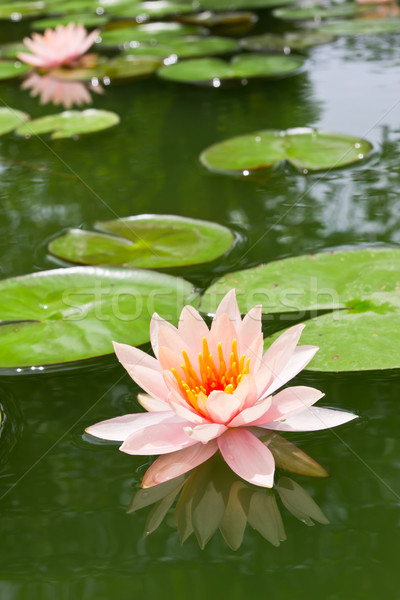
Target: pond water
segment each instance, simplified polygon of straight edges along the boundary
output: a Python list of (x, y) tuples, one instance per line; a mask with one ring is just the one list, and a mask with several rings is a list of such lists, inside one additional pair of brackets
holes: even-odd
[[(336, 248), (400, 244), (400, 124), (399, 120), (400, 94), (398, 35), (348, 37), (310, 50), (304, 70), (294, 77), (226, 89), (200, 88), (150, 79), (108, 88), (103, 96), (93, 96), (94, 106), (118, 112), (122, 122), (115, 128), (76, 140), (26, 139), (9, 134), (0, 139), (0, 237), (2, 278), (53, 268), (58, 263), (46, 254), (47, 241), (69, 227), (92, 226), (94, 221), (144, 213), (176, 214), (219, 222), (237, 231), (238, 242), (225, 263), (180, 269), (179, 273), (203, 290), (220, 273), (304, 253)], [(296, 478), (326, 514), (331, 524), (306, 527), (282, 508), (287, 540), (276, 549), (248, 526), (241, 549), (230, 551), (218, 533), (202, 551), (193, 535), (181, 547), (171, 517), (151, 536), (142, 538), (147, 509), (130, 515), (125, 512), (150, 460), (119, 453), (115, 445), (93, 445), (82, 436), (84, 428), (92, 423), (137, 409), (135, 385), (112, 355), (58, 371), (9, 373), (0, 379), (0, 404), (6, 416), (0, 467), (1, 504), (0, 595), (6, 600), (50, 598), (82, 600), (138, 597), (184, 599), (259, 597), (345, 599), (399, 598), (397, 579), (399, 538), (399, 411), (400, 375), (398, 371), (330, 374), (303, 372), (295, 383), (312, 385), (326, 392), (325, 405), (358, 412), (360, 419), (336, 430), (291, 435), (291, 439), (328, 469), (331, 479)], [(201, 150), (218, 141), (260, 129), (283, 129), (310, 126), (366, 137), (375, 147), (368, 159), (347, 169), (303, 176), (290, 167), (280, 165), (256, 179), (238, 179), (208, 172), (197, 160)], [(41, 106), (13, 81), (0, 84), (0, 101), (37, 117), (53, 111)], [(26, 32), (25, 24), (15, 25), (14, 34), (6, 23), (0, 28), (5, 38), (16, 39)], [(267, 14), (262, 13), (258, 31), (279, 27)]]

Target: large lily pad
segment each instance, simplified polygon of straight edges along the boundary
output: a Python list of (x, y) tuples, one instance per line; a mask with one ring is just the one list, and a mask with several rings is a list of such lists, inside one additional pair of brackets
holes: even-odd
[(320, 2), (307, 1), (288, 7), (279, 8), (273, 11), (273, 15), (278, 18), (292, 20), (317, 20), (333, 18), (348, 17), (353, 17), (372, 10), (367, 6), (361, 6), (355, 2), (348, 2), (330, 5)]
[(360, 161), (369, 153), (372, 147), (368, 141), (341, 134), (320, 131), (309, 128), (297, 128), (284, 131), (266, 130), (232, 138), (207, 148), (200, 156), (201, 161), (208, 169), (219, 172), (237, 174), (243, 173), (247, 176), (250, 172), (269, 168), (281, 161), (285, 160), (304, 172), (338, 168)]
[(96, 132), (110, 127), (120, 122), (119, 116), (115, 113), (107, 111), (94, 109), (88, 109), (84, 111), (66, 111), (58, 114), (46, 116), (29, 122), (20, 126), (16, 131), (17, 134), (26, 136), (43, 134), (52, 132), (52, 138), (64, 138), (82, 134)]
[(2, 107), (0, 110), (0, 136), (14, 130), (23, 123), (24, 123), (29, 119), (29, 115), (18, 110), (8, 107)]
[(31, 24), (31, 29), (41, 31), (50, 28), (54, 28), (58, 25), (66, 26), (70, 23), (80, 24), (87, 28), (94, 28), (103, 26), (109, 21), (108, 17), (102, 15), (90, 14), (85, 13), (83, 14), (66, 15), (57, 17), (42, 19), (35, 21)]
[(141, 43), (137, 48), (133, 48), (125, 51), (125, 54), (154, 56), (165, 58), (173, 55), (181, 58), (185, 57), (206, 56), (228, 53), (232, 53), (238, 50), (238, 44), (235, 40), (223, 37), (184, 36), (186, 37), (180, 37), (175, 40), (172, 39), (166, 42), (154, 44), (146, 43)]
[(303, 59), (295, 56), (267, 55), (250, 54), (236, 56), (228, 63), (220, 59), (212, 58), (197, 59), (189, 60), (161, 68), (157, 73), (161, 78), (177, 82), (208, 85), (219, 87), (222, 81), (246, 80), (252, 78), (270, 78), (287, 76), (296, 74), (303, 65)]
[(135, 2), (108, 11), (115, 17), (124, 18), (136, 18), (140, 17), (142, 20), (163, 18), (172, 15), (194, 12), (195, 5), (188, 2), (179, 2), (168, 0), (152, 0), (135, 3)]
[(213, 33), (234, 34), (240, 34), (249, 31), (254, 25), (258, 19), (257, 15), (253, 12), (247, 11), (226, 11), (222, 12), (204, 11), (203, 12), (179, 16), (175, 19), (181, 23), (192, 25), (197, 25), (211, 29)]
[(331, 23), (324, 24), (319, 28), (323, 32), (338, 36), (369, 35), (374, 34), (395, 33), (400, 31), (400, 18), (392, 17), (393, 18), (379, 19), (355, 19), (343, 20)]
[[(312, 370), (325, 371), (346, 371), (400, 368), (400, 342), (398, 334), (400, 323), (400, 250), (391, 248), (332, 252), (296, 257), (274, 262), (251, 269), (229, 274), (219, 280), (207, 290), (202, 300), (201, 310), (213, 313), (218, 302), (229, 289), (236, 288), (240, 308), (243, 313), (255, 304), (262, 303), (264, 313), (292, 313), (297, 320), (308, 311), (333, 311), (308, 320), (300, 342), (320, 346), (319, 351), (308, 367)], [(269, 345), (276, 336), (272, 336), (265, 344)], [(288, 314), (283, 322), (288, 325)]]
[(179, 35), (189, 35), (201, 32), (200, 28), (191, 26), (187, 26), (176, 23), (164, 23), (152, 23), (141, 25), (134, 27), (128, 27), (108, 30), (101, 33), (100, 40), (100, 47), (126, 49), (137, 47), (139, 43), (155, 43), (165, 41), (172, 37), (175, 39)]
[(17, 2), (10, 2), (0, 3), (0, 19), (10, 19), (13, 21), (19, 21), (24, 18), (39, 15), (45, 12), (45, 5), (46, 7), (45, 1)]
[(335, 36), (327, 33), (310, 31), (301, 31), (299, 32), (287, 32), (281, 35), (268, 33), (244, 38), (240, 40), (240, 44), (245, 50), (256, 51), (279, 51), (287, 53), (291, 51), (301, 51), (311, 47), (331, 42), (335, 40)]
[(202, 9), (207, 9), (215, 11), (232, 10), (242, 9), (245, 10), (253, 9), (270, 8), (280, 6), (282, 3), (287, 4), (295, 0), (221, 0), (200, 0), (200, 5)]
[(51, 253), (70, 262), (93, 265), (108, 264), (127, 267), (160, 268), (195, 264), (212, 261), (226, 252), (233, 244), (233, 236), (230, 230), (218, 224), (204, 221), (168, 215), (140, 215), (96, 224), (97, 229), (109, 234), (91, 232), (75, 229), (69, 231), (49, 244), (49, 249)]
[(151, 316), (155, 311), (168, 320), (177, 321), (180, 310), (192, 297), (193, 286), (182, 279), (144, 270), (137, 270), (95, 267), (74, 267), (67, 269), (57, 269), (4, 280), (0, 282), (0, 338), (0, 367), (16, 367), (53, 364), (84, 359), (113, 352), (112, 340), (136, 346), (149, 341), (149, 324)]
[(15, 60), (0, 60), (0, 80), (4, 80), (16, 78), (21, 76), (33, 69), (30, 65), (24, 64), (19, 61)]
[(139, 78), (147, 77), (155, 73), (162, 63), (162, 60), (156, 57), (146, 56), (133, 56), (128, 55), (124, 56), (118, 56), (112, 59), (105, 61), (99, 63), (97, 70), (100, 76), (110, 84), (128, 81)]

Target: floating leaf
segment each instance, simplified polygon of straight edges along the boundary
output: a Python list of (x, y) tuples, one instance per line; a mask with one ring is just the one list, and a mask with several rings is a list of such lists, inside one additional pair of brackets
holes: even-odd
[(149, 341), (149, 325), (152, 314), (157, 312), (167, 319), (176, 321), (182, 307), (188, 303), (193, 291), (192, 285), (182, 279), (144, 270), (83, 267), (76, 267), (67, 269), (57, 269), (4, 280), (0, 282), (0, 319), (4, 324), (0, 324), (0, 367), (19, 367), (23, 366), (53, 364), (79, 360), (113, 352), (112, 340), (136, 346)]
[(253, 27), (259, 18), (255, 13), (248, 11), (231, 11), (219, 12), (205, 11), (203, 12), (179, 16), (175, 19), (184, 24), (201, 26), (211, 30), (215, 33), (234, 34), (244, 33)]
[(400, 31), (400, 18), (392, 17), (391, 18), (381, 19), (361, 19), (363, 18), (344, 20), (325, 24), (320, 27), (320, 31), (337, 36), (370, 35), (374, 34), (395, 33)]
[[(215, 11), (231, 10), (242, 9), (246, 10), (253, 9), (270, 8), (282, 5), (283, 0), (200, 0), (200, 5), (202, 9), (207, 9)], [(286, 4), (294, 0), (286, 0), (285, 3)]]
[[(235, 287), (241, 312), (246, 313), (254, 304), (262, 303), (264, 313), (294, 313), (298, 319), (308, 311), (328, 310), (332, 312), (308, 320), (300, 343), (318, 345), (320, 349), (308, 367), (312, 370), (325, 371), (349, 371), (400, 368), (400, 342), (397, 333), (400, 323), (400, 250), (392, 248), (329, 252), (285, 259), (250, 269), (229, 274), (220, 279), (208, 289), (202, 299), (201, 308), (203, 312), (215, 313), (215, 307), (228, 290)], [(276, 335), (265, 340), (268, 347)], [(285, 323), (289, 320), (286, 314)]]
[(31, 29), (35, 30), (42, 31), (48, 28), (52, 29), (59, 25), (65, 26), (71, 23), (83, 25), (86, 28), (96, 28), (104, 25), (109, 21), (108, 17), (94, 14), (86, 14), (80, 14), (68, 15), (51, 18), (42, 19), (35, 21), (31, 24)]
[(256, 51), (281, 51), (287, 53), (292, 50), (299, 51), (315, 46), (331, 42), (336, 39), (333, 35), (327, 33), (310, 31), (304, 31), (300, 32), (287, 32), (281, 35), (273, 34), (268, 33), (249, 37), (240, 40), (240, 44), (245, 50)]
[(25, 46), (22, 42), (11, 42), (13, 43), (2, 44), (0, 47), (0, 57), (8, 59), (16, 59), (18, 53), (23, 52), (27, 52), (27, 48)]
[(319, 507), (307, 492), (303, 488), (290, 478), (285, 477), (281, 477), (277, 483), (276, 488), (285, 507), (297, 518), (307, 525), (310, 526), (314, 525), (314, 521), (323, 524), (329, 524), (329, 521)]
[(236, 56), (228, 63), (220, 59), (212, 58), (197, 59), (184, 61), (159, 69), (157, 73), (161, 78), (177, 82), (208, 85), (219, 87), (222, 80), (239, 80), (254, 78), (268, 78), (281, 77), (296, 74), (302, 66), (304, 60), (299, 57), (291, 56), (249, 54)]
[(153, 0), (136, 3), (132, 3), (110, 11), (107, 11), (115, 17), (124, 18), (131, 18), (152, 19), (163, 18), (167, 16), (192, 12), (195, 8), (194, 4), (186, 2), (177, 2), (169, 0)]
[(100, 45), (101, 47), (127, 49), (131, 47), (136, 47), (140, 43), (155, 43), (165, 41), (172, 37), (175, 39), (179, 35), (188, 35), (201, 33), (201, 30), (197, 27), (184, 26), (178, 23), (151, 23), (129, 28), (114, 29), (102, 32)]
[(298, 169), (309, 171), (314, 171), (337, 168), (356, 162), (364, 158), (372, 148), (371, 144), (365, 140), (341, 134), (320, 131), (309, 128), (297, 128), (284, 131), (266, 130), (232, 138), (214, 145), (205, 150), (200, 156), (200, 160), (208, 169), (219, 172), (237, 174), (270, 168), (278, 162), (286, 160)]
[(137, 48), (133, 48), (125, 51), (126, 54), (139, 55), (149, 55), (164, 58), (174, 55), (180, 58), (186, 57), (203, 56), (207, 56), (234, 52), (238, 50), (238, 42), (234, 40), (222, 37), (184, 36), (186, 37), (180, 37), (175, 40), (172, 39), (167, 42), (154, 44), (148, 43), (141, 43)]
[(361, 6), (356, 3), (347, 2), (328, 6), (321, 2), (304, 1), (304, 2), (287, 7), (279, 8), (273, 11), (273, 15), (278, 18), (290, 20), (302, 20), (313, 19), (318, 20), (331, 18), (352, 17), (369, 11), (372, 9), (367, 6)]
[(4, 80), (16, 78), (21, 76), (32, 70), (32, 66), (24, 64), (17, 60), (16, 61), (10, 60), (0, 60), (0, 80)]
[(233, 234), (229, 229), (215, 223), (170, 215), (140, 215), (96, 224), (96, 228), (109, 234), (89, 232), (78, 229), (71, 230), (62, 236), (53, 240), (48, 246), (51, 253), (70, 262), (85, 264), (109, 264), (128, 267), (159, 268), (197, 264), (214, 260), (226, 252), (232, 246)]
[(96, 132), (111, 127), (119, 122), (119, 116), (115, 113), (108, 111), (93, 109), (89, 109), (82, 111), (67, 111), (33, 120), (19, 127), (15, 132), (19, 135), (39, 135), (52, 132), (52, 138), (64, 138), (82, 134)]
[(22, 123), (24, 123), (30, 118), (29, 115), (18, 110), (8, 107), (0, 107), (0, 135), (2, 135), (12, 131), (18, 127)]
[(0, 19), (10, 19), (13, 21), (19, 21), (26, 17), (30, 17), (42, 14), (45, 10), (46, 3), (43, 1), (21, 2), (15, 1), (17, 2), (10, 2), (0, 3)]
[(118, 56), (113, 59), (100, 63), (99, 67), (101, 72), (101, 77), (108, 79), (108, 83), (116, 83), (120, 82), (148, 76), (154, 73), (159, 67), (162, 62), (160, 59), (149, 57), (151, 56), (127, 56)]

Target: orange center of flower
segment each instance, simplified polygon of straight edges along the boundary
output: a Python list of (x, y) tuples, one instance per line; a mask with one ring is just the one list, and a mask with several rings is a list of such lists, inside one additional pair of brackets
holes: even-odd
[(182, 351), (184, 362), (181, 366), (185, 376), (183, 378), (174, 367), (172, 371), (178, 383), (181, 390), (191, 405), (198, 410), (198, 399), (199, 395), (203, 395), (207, 397), (213, 391), (218, 390), (223, 391), (228, 394), (232, 394), (242, 380), (243, 376), (249, 373), (249, 367), (250, 359), (246, 359), (244, 353), (239, 359), (237, 351), (237, 340), (233, 339), (228, 365), (223, 356), (222, 343), (217, 344), (219, 366), (217, 366), (209, 349), (206, 338), (204, 336), (203, 343), (202, 353), (199, 353), (199, 375), (193, 367), (186, 352)]

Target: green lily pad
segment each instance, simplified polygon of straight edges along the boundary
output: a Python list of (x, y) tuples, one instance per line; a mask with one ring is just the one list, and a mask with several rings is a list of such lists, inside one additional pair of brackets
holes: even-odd
[(96, 28), (105, 25), (109, 20), (107, 16), (101, 16), (84, 13), (84, 14), (65, 15), (60, 17), (48, 18), (35, 21), (31, 24), (31, 29), (41, 31), (50, 28), (54, 28), (58, 25), (66, 26), (70, 23), (80, 24), (87, 28)]
[(176, 322), (181, 308), (192, 298), (193, 286), (182, 279), (160, 274), (152, 271), (94, 267), (74, 267), (66, 269), (57, 269), (4, 280), (0, 282), (0, 321), (4, 323), (0, 325), (0, 367), (14, 367), (46, 365), (80, 360), (113, 352), (112, 340), (137, 346), (149, 341), (149, 325), (152, 313), (156, 311), (165, 318)]
[(186, 37), (180, 37), (175, 40), (172, 39), (167, 42), (154, 44), (146, 43), (142, 43), (136, 48), (126, 50), (125, 53), (131, 55), (147, 55), (156, 56), (162, 59), (174, 55), (180, 58), (215, 55), (227, 53), (232, 53), (238, 50), (239, 46), (236, 40), (221, 37), (184, 36)]
[(253, 12), (247, 11), (227, 11), (223, 12), (203, 11), (203, 12), (185, 15), (179, 15), (176, 19), (178, 22), (189, 25), (196, 25), (210, 29), (215, 33), (232, 34), (240, 34), (246, 32), (252, 28), (258, 19), (257, 15)]
[(133, 27), (128, 27), (108, 30), (101, 33), (101, 40), (99, 46), (108, 48), (125, 49), (137, 47), (139, 43), (154, 43), (167, 41), (172, 36), (175, 40), (178, 35), (190, 35), (202, 32), (198, 27), (186, 26), (176, 23), (150, 23)]
[(192, 12), (195, 8), (194, 4), (187, 2), (177, 2), (169, 0), (150, 0), (121, 6), (108, 11), (113, 17), (124, 18), (133, 18), (152, 19), (163, 18), (172, 15), (187, 13)]
[(266, 130), (232, 138), (207, 148), (200, 156), (200, 160), (204, 166), (213, 171), (225, 173), (248, 175), (252, 171), (270, 168), (281, 161), (287, 161), (304, 172), (330, 169), (342, 167), (360, 161), (369, 153), (372, 147), (368, 141), (341, 134), (320, 131), (309, 128), (297, 128), (284, 131)]
[[(400, 326), (400, 250), (391, 248), (330, 252), (284, 259), (251, 269), (229, 274), (220, 279), (208, 289), (202, 299), (201, 311), (213, 313), (219, 301), (229, 289), (236, 288), (240, 309), (244, 313), (255, 304), (262, 303), (264, 314), (281, 313), (293, 313), (298, 320), (305, 311), (315, 311), (328, 310), (332, 312), (309, 319), (300, 343), (318, 345), (320, 349), (308, 368), (319, 371), (349, 371), (400, 368), (400, 341), (397, 333)], [(265, 341), (267, 347), (280, 334), (276, 334)], [(284, 321), (288, 324), (288, 314)]]
[(273, 34), (264, 34), (243, 38), (240, 42), (241, 47), (246, 50), (255, 51), (279, 51), (287, 53), (294, 50), (301, 51), (311, 47), (332, 42), (336, 39), (333, 35), (321, 32), (305, 31), (300, 32), (287, 32), (281, 35)]
[(12, 2), (0, 3), (0, 19), (10, 19), (13, 21), (19, 21), (27, 17), (31, 17), (42, 14), (45, 12), (46, 5), (44, 1), (20, 2)]
[(396, 17), (390, 17), (392, 18), (380, 19), (353, 19), (334, 22), (321, 25), (320, 31), (334, 35), (339, 36), (368, 35), (376, 34), (393, 33), (400, 31), (400, 18)]
[(83, 231), (79, 229), (70, 230), (62, 236), (53, 240), (49, 245), (49, 252), (70, 262), (93, 265), (102, 264), (109, 264), (128, 267), (159, 268), (197, 264), (212, 261), (225, 253), (233, 244), (233, 235), (229, 229), (215, 223), (169, 215), (141, 215), (110, 221), (97, 223), (96, 228), (108, 234)]
[(82, 111), (66, 111), (58, 114), (46, 116), (38, 119), (33, 120), (19, 127), (15, 132), (19, 135), (25, 136), (38, 135), (52, 132), (52, 138), (64, 138), (82, 134), (96, 132), (110, 127), (119, 123), (119, 116), (115, 113), (107, 111), (94, 109), (89, 109)]
[(201, 8), (215, 11), (234, 10), (241, 10), (239, 9), (247, 10), (278, 7), (282, 5), (282, 3), (287, 4), (295, 0), (219, 0), (200, 0), (200, 4)]
[(0, 107), (0, 135), (2, 135), (12, 131), (25, 122), (30, 118), (29, 115), (18, 110), (12, 108), (6, 107)]
[(246, 80), (252, 78), (270, 78), (287, 76), (296, 74), (303, 64), (303, 59), (295, 56), (267, 55), (250, 54), (236, 56), (228, 63), (220, 59), (210, 58), (188, 60), (160, 68), (157, 73), (161, 78), (176, 82), (209, 85), (219, 87), (222, 81)]
[(117, 83), (138, 78), (146, 77), (156, 72), (162, 62), (162, 60), (156, 57), (146, 56), (133, 56), (127, 55), (125, 56), (118, 56), (110, 60), (99, 63), (98, 69), (103, 79), (107, 78), (108, 83)]
[(13, 43), (2, 44), (0, 47), (0, 58), (12, 59), (16, 59), (18, 53), (23, 52), (28, 52), (27, 47), (21, 42), (11, 42)]
[(371, 6), (361, 6), (357, 3), (347, 2), (328, 6), (321, 2), (306, 1), (289, 7), (278, 8), (272, 12), (275, 17), (287, 20), (317, 20), (333, 18), (352, 17), (371, 11)]
[(32, 67), (23, 63), (19, 61), (9, 60), (0, 60), (0, 80), (4, 80), (16, 78), (21, 76), (32, 70)]

